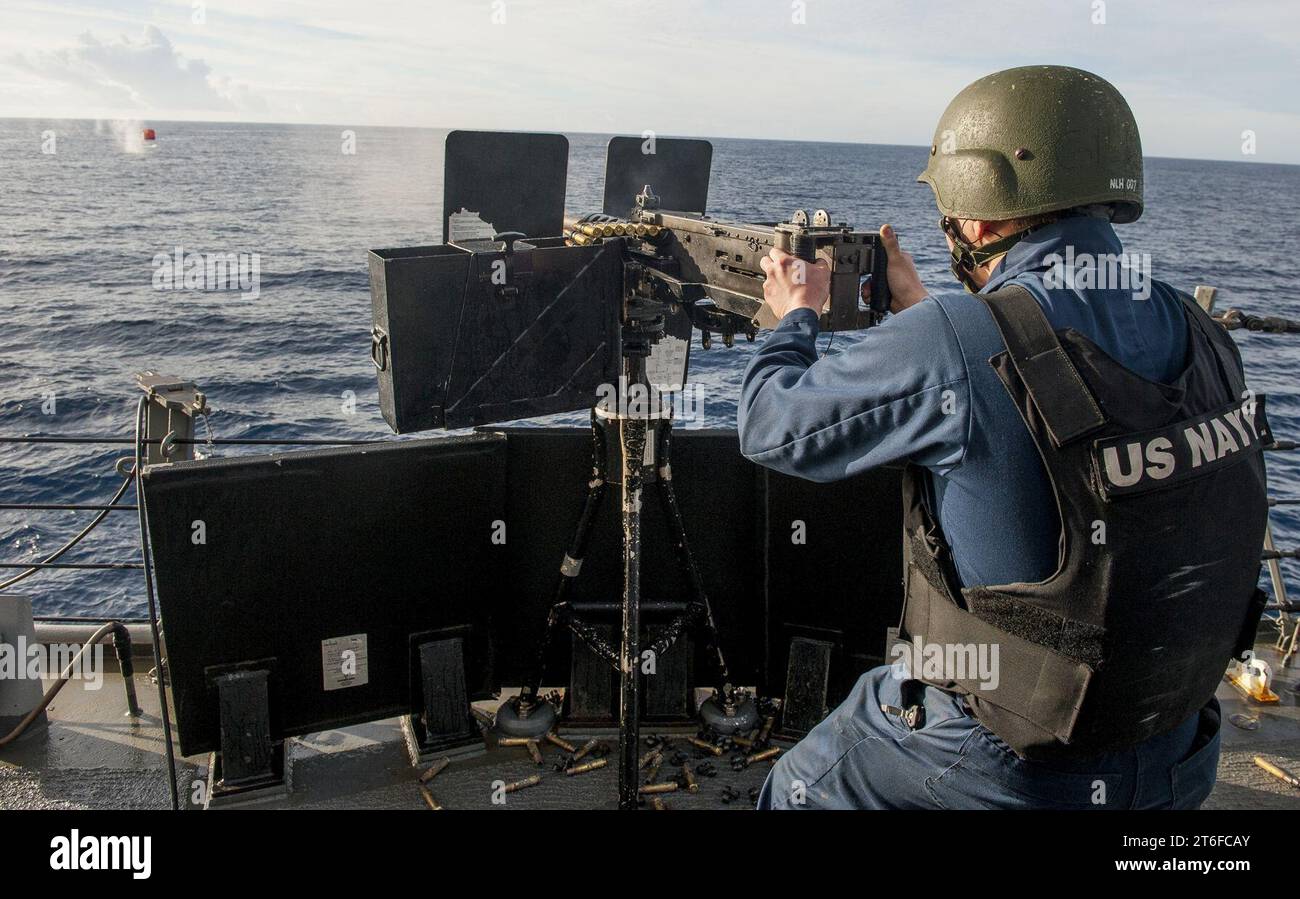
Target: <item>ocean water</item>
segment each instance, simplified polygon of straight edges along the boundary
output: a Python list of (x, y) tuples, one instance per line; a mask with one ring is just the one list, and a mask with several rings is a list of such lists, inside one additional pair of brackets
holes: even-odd
[[(354, 154), (345, 154), (341, 128), (157, 122), (157, 146), (145, 148), (138, 123), (0, 121), (0, 433), (130, 435), (137, 396), (132, 374), (148, 367), (194, 380), (210, 398), (212, 431), (219, 437), (385, 438), (369, 348), (368, 249), (439, 242), (443, 131), (371, 128), (356, 131)], [(1119, 228), (1128, 251), (1150, 254), (1154, 275), (1189, 290), (1199, 283), (1220, 287), (1220, 305), (1299, 318), (1300, 166), (1148, 159), (1146, 212), (1140, 222)], [(926, 148), (716, 139), (709, 211), (716, 216), (768, 220), (819, 206), (862, 228), (893, 222), (931, 290), (953, 288), (929, 189), (913, 180), (925, 162)], [(0, 502), (106, 502), (121, 481), (112, 468), (129, 446), (0, 445)], [(48, 571), (29, 578), (14, 590), (33, 597), (39, 615), (140, 615), (145, 605), (141, 572)], [(1269, 394), (1270, 417), (1280, 437), (1300, 437), (1300, 403), (1295, 394), (1300, 339), (1236, 332), (1254, 388)], [(154, 290), (154, 256), (186, 252), (257, 253), (260, 261), (260, 293), (256, 298), (229, 291)], [(0, 561), (34, 561), (60, 547), (93, 512), (0, 512)], [(692, 351), (692, 378), (707, 386), (706, 415), (711, 425), (734, 426), (735, 398), (750, 346), (702, 348)], [(570, 135), (569, 212), (599, 210), (606, 136)], [(63, 561), (138, 560), (135, 516), (117, 512)], [(1278, 496), (1300, 495), (1298, 454), (1270, 456), (1271, 491)], [(1300, 542), (1300, 515), (1280, 506), (1273, 522), (1280, 546)], [(548, 420), (581, 423), (583, 413)], [(218, 446), (220, 454), (258, 451)]]

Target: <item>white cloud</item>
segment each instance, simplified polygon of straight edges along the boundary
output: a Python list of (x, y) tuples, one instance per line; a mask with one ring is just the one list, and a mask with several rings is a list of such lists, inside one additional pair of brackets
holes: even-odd
[(263, 111), (267, 104), (244, 85), (214, 73), (205, 59), (184, 57), (160, 29), (147, 24), (140, 39), (122, 36), (115, 40), (103, 40), (88, 32), (82, 32), (71, 46), (9, 56), (6, 62), (21, 72), (42, 80), (64, 86), (73, 103), (100, 103), (117, 110), (126, 108), (141, 112), (184, 110), (189, 112), (234, 113)]

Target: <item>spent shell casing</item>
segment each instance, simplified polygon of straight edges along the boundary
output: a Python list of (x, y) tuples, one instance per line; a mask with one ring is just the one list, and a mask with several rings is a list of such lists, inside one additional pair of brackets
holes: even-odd
[(773, 747), (746, 757), (745, 764), (748, 765), (770, 759), (775, 759), (781, 752), (781, 747)]
[(566, 776), (572, 776), (589, 772), (605, 767), (608, 763), (607, 759), (600, 758), (581, 765), (569, 768), (565, 772)]
[(642, 755), (638, 763), (638, 769), (643, 769), (658, 757), (662, 758), (662, 753), (657, 749), (652, 749)]
[(1300, 787), (1300, 780), (1285, 769), (1278, 766), (1259, 756), (1254, 756), (1253, 761), (1260, 768), (1279, 780), (1293, 787)]
[(443, 810), (443, 808), (437, 801), (427, 787), (421, 785), (419, 789), (426, 804), (430, 809), (436, 811)]
[(721, 747), (697, 738), (692, 737), (688, 739), (688, 743), (702, 750), (707, 751), (716, 756), (720, 756), (724, 753)]
[(652, 798), (652, 806), (654, 810), (659, 811), (668, 810), (668, 807), (662, 798), (656, 796)]
[(527, 750), (534, 763), (538, 765), (544, 764), (544, 760), (537, 740), (529, 740), (526, 745)]
[(575, 752), (575, 746), (559, 737), (554, 731), (546, 733), (545, 739), (549, 742), (559, 747), (567, 752), (571, 753)]
[(755, 741), (741, 736), (733, 736), (732, 740), (735, 744), (744, 748), (749, 749), (755, 745)]
[(598, 738), (591, 738), (575, 753), (573, 759), (575, 762), (581, 759), (596, 747), (599, 742)]
[(650, 784), (639, 787), (640, 794), (653, 794), (674, 792), (678, 789), (678, 785), (674, 780), (657, 784)]
[(535, 774), (520, 781), (508, 784), (504, 788), (504, 792), (509, 793), (518, 791), (536, 785), (541, 782), (542, 778), (540, 774)]
[(532, 742), (531, 738), (523, 737), (505, 737), (498, 740), (498, 746), (505, 747), (523, 747)]
[(444, 770), (451, 762), (450, 757), (444, 757), (436, 762), (429, 768), (420, 775), (418, 780), (422, 784), (426, 784)]
[(689, 763), (685, 763), (682, 767), (683, 774), (688, 792), (694, 793), (698, 791), (699, 787), (693, 772)]
[(761, 744), (767, 742), (770, 737), (772, 729), (774, 725), (774, 716), (766, 716), (756, 742)]

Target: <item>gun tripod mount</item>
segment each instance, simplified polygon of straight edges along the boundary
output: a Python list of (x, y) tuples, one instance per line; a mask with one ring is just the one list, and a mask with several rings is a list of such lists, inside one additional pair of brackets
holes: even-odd
[[(531, 736), (545, 733), (556, 719), (552, 705), (538, 696), (553, 633), (563, 625), (619, 672), (619, 807), (627, 809), (637, 808), (639, 728), (642, 692), (641, 669), (645, 653), (663, 654), (688, 630), (699, 632), (716, 666), (720, 696), (734, 696), (709, 603), (688, 542), (673, 485), (670, 461), (672, 409), (647, 378), (647, 361), (655, 343), (665, 335), (663, 304), (638, 298), (633, 289), (623, 315), (620, 384), (592, 409), (592, 474), (574, 537), (562, 562), (539, 653), (535, 678), (499, 710), (496, 725), (503, 734)], [(580, 572), (599, 507), (610, 484), (621, 487), (623, 579), (622, 622), (619, 647), (611, 646), (596, 627), (581, 618), (569, 603), (569, 595)], [(655, 484), (690, 592), (686, 608), (663, 627), (652, 645), (641, 647), (642, 494), (648, 484)]]

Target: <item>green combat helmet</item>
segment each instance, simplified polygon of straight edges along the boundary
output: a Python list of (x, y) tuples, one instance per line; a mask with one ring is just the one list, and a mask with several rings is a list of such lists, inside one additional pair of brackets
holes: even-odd
[(954, 273), (970, 287), (962, 272), (1006, 252), (1027, 230), (977, 248), (966, 243), (948, 219), (995, 221), (1024, 218), (1076, 207), (1105, 206), (1115, 223), (1133, 222), (1143, 209), (1141, 144), (1137, 126), (1128, 104), (1112, 84), (1089, 72), (1065, 66), (1027, 66), (997, 72), (973, 82), (952, 100), (938, 122), (927, 167), (917, 179), (931, 186), (948, 234), (958, 234), (954, 255)]

